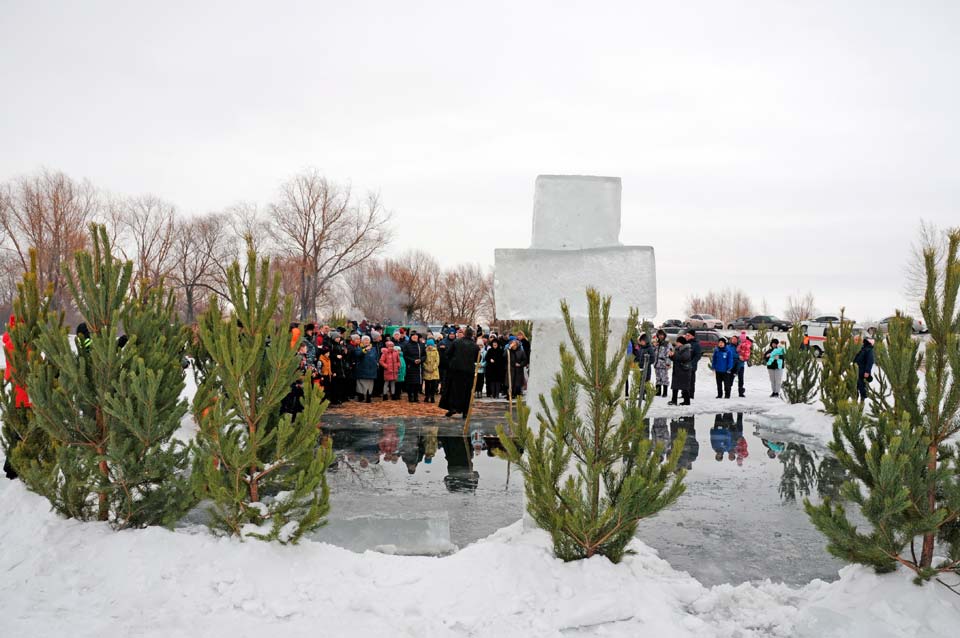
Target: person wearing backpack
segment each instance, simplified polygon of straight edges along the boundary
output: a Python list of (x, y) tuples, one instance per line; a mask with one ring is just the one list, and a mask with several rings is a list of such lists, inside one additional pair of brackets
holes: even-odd
[(770, 345), (764, 353), (764, 357), (770, 380), (772, 392), (771, 397), (779, 397), (784, 375), (783, 369), (785, 352), (778, 339), (773, 339), (770, 343)]

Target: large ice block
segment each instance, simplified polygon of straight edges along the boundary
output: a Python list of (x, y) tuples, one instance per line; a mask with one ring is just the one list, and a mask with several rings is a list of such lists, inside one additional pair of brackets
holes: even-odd
[(587, 317), (586, 287), (593, 287), (612, 297), (611, 317), (626, 317), (631, 306), (637, 308), (641, 317), (650, 317), (656, 314), (656, 277), (654, 248), (647, 246), (614, 246), (575, 251), (523, 249), (495, 249), (495, 296), (498, 319), (526, 319), (534, 321), (561, 317), (559, 301), (566, 297), (573, 317)]
[(356, 552), (373, 551), (393, 554), (434, 556), (448, 554), (458, 549), (451, 543), (449, 521), (447, 512), (430, 512), (425, 513), (390, 515), (372, 515), (339, 519), (329, 519), (326, 525), (306, 535), (309, 539), (334, 545)]
[(621, 191), (621, 180), (617, 177), (554, 175), (541, 175), (536, 178), (535, 189), (532, 240), (531, 249), (573, 250), (618, 245), (619, 241), (621, 211), (620, 207)]

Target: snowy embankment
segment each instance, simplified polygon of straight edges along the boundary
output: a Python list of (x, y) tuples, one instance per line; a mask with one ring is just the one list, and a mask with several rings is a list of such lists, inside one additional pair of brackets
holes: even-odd
[(5, 636), (303, 636), (346, 636), (385, 630), (400, 636), (558, 636), (563, 634), (618, 636), (764, 636), (819, 637), (954, 636), (960, 623), (960, 598), (939, 585), (914, 586), (904, 572), (880, 577), (863, 568), (847, 567), (835, 583), (815, 582), (799, 590), (770, 583), (706, 588), (687, 574), (675, 571), (651, 549), (636, 541), (636, 554), (617, 567), (602, 557), (572, 564), (553, 559), (545, 532), (522, 532), (519, 523), (444, 559), (355, 553), (312, 541), (289, 547), (153, 528), (116, 533), (103, 524), (66, 521), (49, 512), (46, 502), (13, 480), (0, 483), (0, 574), (0, 635)]

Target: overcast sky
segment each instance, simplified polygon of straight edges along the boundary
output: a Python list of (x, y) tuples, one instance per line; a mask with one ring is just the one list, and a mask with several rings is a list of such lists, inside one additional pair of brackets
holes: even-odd
[(188, 213), (222, 209), (239, 200), (267, 202), (283, 179), (308, 166), (362, 189), (379, 190), (397, 225), (395, 249), (423, 248), (447, 264), (466, 259), (491, 265), (494, 248), (529, 246), (534, 178), (543, 173), (618, 175), (623, 178), (623, 242), (657, 249), (660, 319), (680, 314), (687, 294), (730, 285), (740, 287), (779, 314), (789, 293), (812, 290), (822, 311), (835, 311), (843, 303), (855, 319), (880, 318), (903, 304), (903, 268), (920, 219), (960, 225), (960, 2), (824, 2), (405, 2), (160, 2), (45, 2), (0, 0), (0, 181), (47, 166), (118, 193), (156, 193)]

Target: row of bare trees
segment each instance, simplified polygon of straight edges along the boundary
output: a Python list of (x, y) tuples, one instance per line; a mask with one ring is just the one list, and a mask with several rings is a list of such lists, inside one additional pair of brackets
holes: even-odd
[[(746, 316), (752, 316), (759, 313), (769, 314), (766, 300), (762, 301), (760, 307), (756, 307), (750, 297), (742, 289), (726, 288), (719, 291), (709, 291), (703, 295), (692, 295), (688, 297), (685, 310), (688, 315), (706, 313), (727, 321)], [(813, 317), (817, 312), (814, 295), (810, 292), (803, 294), (798, 293), (788, 296), (784, 312), (784, 319), (793, 322), (797, 322)]]
[(263, 205), (243, 201), (223, 210), (192, 216), (181, 215), (174, 204), (152, 194), (124, 197), (111, 195), (58, 171), (42, 170), (0, 185), (0, 312), (7, 313), (12, 305), (16, 282), (29, 266), (31, 249), (36, 250), (41, 285), (52, 284), (56, 306), (70, 313), (72, 305), (63, 277), (63, 264), (70, 265), (74, 252), (85, 247), (90, 221), (105, 222), (123, 256), (134, 262), (136, 286), (150, 287), (163, 280), (175, 287), (184, 319), (192, 322), (204, 308), (211, 295), (225, 295), (226, 267), (236, 259), (243, 260), (248, 237), (259, 253), (272, 256), (272, 267), (280, 273), (283, 292), (293, 297), (299, 319), (316, 318), (320, 311), (347, 312), (354, 310), (369, 318), (470, 321), (493, 316), (492, 274), (475, 264), (464, 264), (444, 270), (432, 256), (417, 250), (391, 258), (382, 257), (391, 240), (390, 215), (375, 192), (356, 195), (350, 185), (338, 183), (309, 168), (281, 184), (272, 200)]
[(434, 257), (420, 250), (406, 252), (396, 257), (370, 260), (350, 273), (346, 280), (353, 306), (366, 317), (399, 321), (414, 321), (427, 322), (435, 320), (452, 321), (458, 323), (473, 324), (482, 319), (491, 320), (495, 315), (493, 296), (493, 272), (477, 264), (463, 263), (447, 269), (442, 268)]

